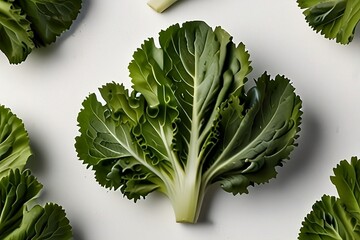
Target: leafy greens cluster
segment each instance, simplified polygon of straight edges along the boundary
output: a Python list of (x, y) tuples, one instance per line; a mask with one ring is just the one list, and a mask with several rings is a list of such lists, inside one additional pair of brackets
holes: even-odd
[(356, 157), (352, 157), (350, 162), (344, 160), (340, 162), (334, 170), (334, 176), (331, 177), (331, 181), (335, 186), (340, 197), (325, 195), (313, 205), (312, 210), (305, 219), (302, 225), (298, 239), (301, 240), (321, 240), (360, 239), (360, 160)]
[(336, 39), (337, 42), (343, 44), (347, 44), (352, 41), (356, 27), (360, 19), (360, 0), (297, 0), (298, 4), (300, 8), (305, 9), (303, 13), (305, 14), (306, 20), (313, 29), (317, 32), (319, 32), (329, 39)]
[(156, 47), (153, 38), (146, 40), (134, 54), (129, 68), (134, 90), (130, 92), (123, 86), (116, 83), (109, 83), (99, 89), (105, 104), (100, 103), (94, 93), (87, 97), (78, 116), (80, 136), (76, 137), (76, 149), (81, 160), (95, 171), (96, 180), (102, 185), (112, 189), (120, 189), (127, 198), (137, 200), (154, 191), (164, 193), (170, 200), (178, 222), (196, 223), (206, 190), (212, 184), (219, 183), (224, 190), (233, 194), (246, 193), (249, 185), (264, 183), (276, 176), (275, 167), (282, 164), (294, 147), (301, 118), (301, 101), (287, 78), (279, 75), (272, 79), (265, 73), (255, 82), (255, 86), (246, 92), (247, 76), (251, 70), (249, 55), (242, 43), (236, 46), (232, 41), (232, 37), (220, 27), (213, 29), (200, 20), (171, 26), (159, 34), (160, 48)]
[(81, 7), (81, 0), (0, 0), (0, 49), (7, 57), (10, 63), (18, 64), (24, 61), (34, 48), (48, 45), (56, 41), (56, 39), (59, 35), (70, 27), (73, 21), (77, 16)]
[(21, 120), (12, 114), (10, 110), (0, 105), (0, 239), (5, 240), (35, 240), (39, 239), (56, 240), (65, 240), (72, 239), (72, 230), (65, 213), (61, 206), (52, 203), (48, 203), (43, 207), (39, 205), (33, 206), (33, 202), (40, 193), (42, 186), (30, 172), (27, 168), (24, 170), (26, 162), (32, 154), (29, 143), (28, 135)]

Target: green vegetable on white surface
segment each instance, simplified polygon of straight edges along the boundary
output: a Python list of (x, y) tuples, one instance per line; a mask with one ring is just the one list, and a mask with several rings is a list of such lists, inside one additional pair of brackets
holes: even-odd
[(53, 203), (47, 203), (45, 206), (35, 205), (34, 201), (39, 194), (43, 186), (39, 183), (35, 177), (31, 175), (30, 170), (24, 169), (27, 161), (32, 154), (30, 148), (28, 135), (21, 120), (14, 115), (10, 110), (0, 105), (0, 240), (36, 240), (40, 239), (57, 240), (67, 240), (72, 239), (72, 229), (64, 211), (61, 206)]
[(298, 239), (301, 240), (334, 240), (349, 239), (353, 240), (360, 239), (360, 160), (356, 157), (352, 157), (350, 162), (345, 160), (341, 161), (334, 170), (334, 176), (331, 176), (331, 180), (337, 190), (339, 197), (325, 195), (313, 205), (312, 210), (305, 219), (302, 225)]
[(161, 13), (178, 1), (179, 0), (150, 0), (149, 2), (148, 0), (148, 5), (157, 12)]
[(81, 0), (0, 0), (0, 49), (6, 56), (10, 63), (17, 64), (23, 62), (35, 47), (43, 47), (55, 42), (57, 37), (66, 30), (69, 29), (72, 23), (76, 18), (81, 8)]
[(355, 31), (357, 25), (360, 20), (360, 0), (297, 0), (298, 4), (301, 9), (305, 9), (303, 13), (305, 14), (306, 20), (313, 29), (317, 32), (319, 32), (327, 38), (330, 39), (336, 39), (336, 42), (343, 44), (349, 44), (353, 39)]
[(247, 76), (251, 71), (249, 55), (242, 43), (235, 45), (230, 35), (220, 27), (213, 29), (200, 20), (171, 26), (159, 34), (160, 47), (156, 47), (154, 38), (147, 39), (134, 54), (129, 67), (133, 90), (129, 92), (124, 86), (113, 82), (101, 87), (100, 92), (103, 100), (99, 101), (95, 94), (90, 94), (83, 103), (78, 119), (80, 135), (76, 139), (75, 146), (79, 157), (86, 165), (94, 170), (96, 179), (102, 186), (112, 189), (119, 189), (126, 197), (135, 201), (155, 191), (165, 194), (172, 204), (177, 222), (195, 223), (198, 219), (205, 194), (210, 185), (218, 184), (226, 191), (235, 195), (248, 192), (248, 186), (265, 183), (276, 176), (276, 167), (280, 166), (294, 148), (301, 119), (301, 102), (289, 80), (283, 76), (278, 75), (273, 80), (266, 72), (255, 81), (255, 86), (246, 89)]

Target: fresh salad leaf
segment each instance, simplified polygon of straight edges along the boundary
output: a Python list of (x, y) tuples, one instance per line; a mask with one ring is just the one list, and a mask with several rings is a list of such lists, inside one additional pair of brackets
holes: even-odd
[(65, 213), (61, 206), (52, 203), (48, 203), (43, 207), (39, 205), (34, 205), (34, 202), (43, 187), (30, 172), (28, 169), (23, 170), (27, 161), (31, 155), (29, 143), (28, 135), (20, 119), (15, 116), (11, 111), (3, 106), (0, 106), (0, 239), (5, 240), (35, 240), (39, 239), (56, 240), (65, 240), (72, 239), (72, 230)]
[(18, 64), (25, 60), (32, 50), (36, 47), (46, 46), (56, 41), (56, 39), (61, 33), (70, 28), (73, 21), (77, 16), (81, 8), (81, 0), (0, 0), (0, 48), (7, 57), (10, 63)]
[(360, 239), (360, 160), (356, 157), (352, 157), (351, 162), (344, 160), (334, 169), (334, 174), (331, 178), (332, 183), (336, 186), (339, 196), (339, 197), (324, 195), (321, 200), (317, 202), (313, 205), (312, 210), (305, 219), (302, 225), (298, 240), (327, 240)]
[(59, 240), (72, 239), (72, 233), (69, 221), (65, 215), (65, 211), (58, 205), (51, 203), (46, 204), (44, 208), (38, 204), (28, 209), (30, 205), (30, 201), (36, 197), (42, 188), (42, 185), (31, 175), (29, 169), (22, 172), (18, 169), (10, 171), (9, 175), (0, 180), (0, 195), (1, 199), (0, 210), (0, 239), (9, 240), (46, 239)]
[(360, 19), (360, 0), (297, 0), (300, 8), (305, 9), (303, 13), (305, 14), (306, 20), (313, 29), (317, 32), (319, 32), (329, 39), (336, 39), (337, 42), (343, 44), (347, 44), (352, 41), (356, 27)]
[(134, 89), (130, 93), (122, 84), (109, 83), (100, 88), (101, 100), (94, 94), (90, 94), (83, 103), (83, 107), (78, 116), (80, 136), (76, 137), (76, 149), (79, 157), (86, 165), (94, 170), (97, 181), (103, 186), (113, 189), (119, 189), (128, 198), (136, 201), (154, 191), (162, 192), (170, 199), (178, 222), (196, 223), (205, 194), (209, 186), (217, 183), (226, 191), (234, 194), (247, 193), (248, 186), (267, 182), (276, 176), (276, 166), (282, 165), (284, 159), (288, 158), (295, 145), (301, 119), (301, 102), (289, 80), (283, 76), (277, 75), (274, 80), (265, 72), (250, 89), (246, 88), (247, 76), (251, 70), (249, 55), (242, 43), (235, 45), (230, 35), (220, 27), (213, 29), (204, 22), (192, 21), (182, 25), (176, 24), (160, 32), (158, 48), (153, 38), (146, 40), (134, 54), (129, 69)]

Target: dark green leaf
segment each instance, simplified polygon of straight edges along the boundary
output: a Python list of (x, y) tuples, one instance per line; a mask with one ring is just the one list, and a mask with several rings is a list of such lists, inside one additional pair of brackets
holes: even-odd
[(31, 23), (31, 27), (34, 33), (34, 38), (33, 40), (36, 46), (45, 46), (51, 43), (55, 42), (56, 38), (63, 32), (68, 29), (69, 29), (74, 19), (76, 19), (81, 7), (81, 0), (16, 0), (20, 6), (22, 10), (26, 13), (26, 17)]
[(244, 185), (250, 185), (264, 183), (276, 176), (275, 167), (281, 165), (283, 160), (287, 158), (294, 147), (294, 141), (297, 137), (302, 112), (300, 111), (301, 105), (301, 101), (299, 97), (294, 94), (294, 89), (290, 84), (289, 80), (281, 76), (277, 76), (274, 80), (270, 80), (270, 76), (264, 74), (258, 80), (255, 86), (248, 92), (246, 101), (242, 104), (238, 98), (233, 98), (225, 104), (220, 111), (221, 119), (219, 129), (221, 137), (217, 146), (211, 154), (214, 158), (208, 171), (214, 182), (219, 180), (224, 189), (234, 194), (239, 193), (248, 192)]
[(225, 190), (236, 193), (246, 191), (246, 187), (252, 183), (262, 183), (275, 176), (275, 167), (287, 158), (294, 145), (300, 123), (301, 103), (288, 79), (278, 76), (273, 81), (266, 75), (260, 78), (254, 89), (246, 94), (245, 87), (248, 73), (252, 70), (249, 59), (249, 55), (242, 43), (235, 45), (230, 35), (219, 27), (213, 29), (200, 20), (172, 26), (158, 34), (160, 47), (156, 47), (155, 40), (151, 38), (145, 41), (135, 52), (129, 67), (133, 90), (130, 94), (121, 85), (109, 84), (100, 89), (104, 104), (100, 103), (93, 93), (84, 102), (78, 117), (81, 135), (76, 138), (76, 148), (79, 158), (95, 170), (97, 180), (104, 186), (118, 188), (129, 198), (136, 200), (155, 190), (164, 193), (171, 200), (178, 222), (196, 222), (205, 193), (210, 184), (220, 181)]
[(355, 29), (360, 19), (360, 0), (298, 0), (299, 8), (305, 9), (304, 14), (308, 23), (316, 32), (320, 32), (322, 34), (327, 38), (332, 39), (336, 39), (336, 41), (343, 44), (347, 44), (352, 41), (354, 35)]

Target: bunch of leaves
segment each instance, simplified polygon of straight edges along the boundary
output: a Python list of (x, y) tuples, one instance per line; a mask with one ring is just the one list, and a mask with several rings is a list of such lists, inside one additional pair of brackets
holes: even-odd
[(350, 162), (344, 160), (340, 162), (334, 170), (334, 176), (331, 176), (331, 181), (336, 187), (339, 197), (325, 195), (313, 205), (312, 210), (307, 216), (302, 224), (298, 240), (334, 240), (349, 239), (353, 240), (360, 239), (360, 160), (356, 157), (352, 157)]
[(301, 102), (289, 80), (283, 76), (277, 75), (274, 80), (266, 73), (259, 77), (252, 87), (246, 90), (247, 76), (251, 70), (249, 55), (242, 43), (235, 45), (230, 35), (220, 27), (213, 29), (204, 22), (192, 21), (182, 25), (176, 24), (159, 33), (160, 48), (155, 46), (154, 38), (147, 39), (134, 54), (129, 69), (133, 85), (131, 93), (122, 85), (113, 82), (101, 87), (100, 91), (103, 101), (98, 101), (96, 94), (90, 94), (83, 103), (83, 107), (78, 116), (80, 136), (77, 137), (75, 146), (79, 157), (86, 165), (94, 170), (97, 181), (103, 186), (112, 189), (120, 189), (125, 196), (136, 201), (154, 191), (164, 193), (170, 200), (178, 222), (188, 222), (193, 223), (197, 221), (205, 193), (210, 185), (217, 183), (226, 191), (234, 194), (247, 193), (247, 186), (264, 183), (277, 175), (275, 167), (281, 165), (296, 145), (301, 117)]
[(303, 13), (305, 14), (306, 20), (313, 29), (317, 32), (319, 32), (329, 39), (336, 39), (336, 42), (343, 44), (347, 44), (352, 41), (355, 31), (357, 25), (360, 19), (360, 0), (297, 0), (298, 4), (300, 8), (305, 9)]
[(18, 64), (25, 60), (27, 57), (35, 47), (39, 47), (46, 46), (56, 41), (56, 39), (61, 33), (70, 28), (73, 21), (77, 16), (81, 7), (81, 0), (0, 0), (0, 49), (7, 57), (10, 63)]
[(35, 177), (31, 175), (30, 170), (24, 169), (27, 161), (32, 154), (30, 148), (28, 135), (21, 120), (12, 114), (10, 110), (0, 105), (0, 239), (5, 240), (29, 240), (33, 239), (62, 240), (72, 239), (72, 230), (65, 213), (61, 206), (51, 203), (47, 203), (44, 207), (39, 205), (35, 205), (34, 201), (39, 194), (43, 186), (39, 183)]

